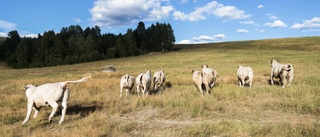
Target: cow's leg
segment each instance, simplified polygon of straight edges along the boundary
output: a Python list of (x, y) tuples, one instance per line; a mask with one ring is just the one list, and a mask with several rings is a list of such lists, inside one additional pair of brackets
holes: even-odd
[(198, 84), (197, 86), (199, 90), (203, 97), (204, 95), (204, 93), (202, 89), (202, 83)]
[(293, 78), (292, 76), (287, 76), (288, 78), (288, 86), (290, 86)]
[(204, 83), (206, 91), (208, 95), (210, 94), (209, 91), (210, 90), (209, 83), (206, 83), (205, 85)]
[(249, 84), (250, 88), (252, 87), (252, 79)]
[(287, 79), (283, 79), (281, 80), (282, 88), (284, 88), (286, 83), (287, 83), (286, 80)]
[(48, 101), (48, 104), (52, 107), (52, 111), (50, 115), (49, 116), (49, 121), (51, 124), (54, 114), (56, 113), (58, 106), (57, 102), (53, 101)]
[(34, 109), (35, 113), (33, 117), (34, 118), (36, 118), (38, 114), (39, 110), (40, 112), (40, 106), (39, 108), (34, 106), (33, 107), (33, 111)]
[(22, 124), (22, 125), (26, 123), (29, 119), (32, 111), (32, 109), (34, 102), (32, 101), (28, 101), (27, 108), (27, 114), (25, 119)]
[(59, 123), (60, 125), (64, 120), (64, 119), (67, 109), (67, 103), (69, 96), (69, 89), (67, 86), (64, 92), (63, 99), (61, 104), (63, 108), (62, 111), (62, 115), (60, 120)]
[(240, 77), (238, 75), (238, 83), (241, 88), (241, 83), (242, 85)]
[(274, 85), (273, 76), (273, 72), (271, 71), (270, 84), (273, 85)]
[(126, 89), (126, 98), (127, 98), (129, 93), (129, 89), (127, 87)]
[(242, 77), (239, 81), (239, 83), (240, 87), (244, 87), (245, 86), (245, 82), (243, 78)]
[(137, 87), (137, 93), (140, 98), (140, 86), (139, 85), (135, 86)]
[(120, 98), (122, 98), (122, 90), (123, 90), (121, 85), (120, 88)]

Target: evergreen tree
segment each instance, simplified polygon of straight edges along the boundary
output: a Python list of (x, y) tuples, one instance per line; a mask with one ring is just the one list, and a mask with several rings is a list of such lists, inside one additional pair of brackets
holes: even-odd
[(137, 48), (141, 51), (139, 52), (145, 53), (149, 52), (148, 51), (147, 47), (146, 30), (145, 26), (143, 22), (139, 22), (138, 26), (137, 27), (134, 32), (136, 38), (137, 44)]

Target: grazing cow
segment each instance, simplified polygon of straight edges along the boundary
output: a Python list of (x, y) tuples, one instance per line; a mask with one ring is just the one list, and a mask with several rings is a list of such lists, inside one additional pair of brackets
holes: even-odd
[(281, 85), (283, 89), (285, 85), (286, 84), (290, 85), (293, 79), (294, 74), (294, 70), (292, 64), (288, 63), (289, 64), (281, 64), (277, 62), (279, 61), (275, 60), (271, 60), (271, 68), (272, 66), (271, 73), (271, 77), (270, 81), (272, 86), (274, 84), (273, 79), (273, 78), (277, 78), (281, 79), (279, 80)]
[(198, 89), (202, 95), (203, 96), (204, 96), (203, 87), (203, 72), (202, 72), (198, 70), (192, 70), (193, 75), (192, 78), (195, 89), (198, 88)]
[(244, 67), (240, 65), (239, 64), (237, 72), (238, 82), (240, 87), (245, 86), (245, 84), (249, 84), (250, 89), (252, 86), (253, 76), (253, 72), (252, 68), (248, 67)]
[(208, 68), (208, 65), (204, 65), (202, 66), (203, 78), (203, 83), (205, 87), (207, 94), (209, 95), (212, 89), (213, 88), (216, 81), (217, 77), (218, 74), (216, 70), (211, 68)]
[(126, 91), (126, 98), (128, 97), (128, 93), (131, 91), (134, 86), (134, 77), (127, 74), (126, 74), (121, 78), (120, 83), (120, 98), (122, 98), (122, 90), (125, 89)]
[(58, 106), (58, 101), (62, 101), (62, 107), (63, 107), (62, 111), (62, 115), (60, 120), (59, 123), (60, 125), (63, 121), (66, 113), (67, 107), (67, 103), (69, 96), (69, 92), (68, 83), (72, 83), (85, 82), (86, 80), (87, 79), (91, 77), (90, 75), (85, 75), (82, 79), (74, 81), (70, 81), (51, 83), (47, 83), (39, 86), (35, 86), (30, 84), (26, 86), (25, 85), (26, 95), (28, 100), (27, 109), (27, 114), (25, 119), (22, 124), (22, 125), (26, 123), (29, 119), (33, 108), (34, 112), (35, 110), (34, 118), (36, 117), (42, 106), (50, 106), (52, 107), (52, 111), (50, 115), (49, 116), (49, 122), (51, 123), (53, 117), (57, 110)]
[(165, 71), (156, 71), (158, 72), (154, 73), (153, 78), (154, 88), (154, 92), (157, 92), (159, 89), (161, 92), (162, 88), (161, 90), (162, 85), (165, 81), (166, 80), (166, 76), (164, 72)]
[(143, 94), (143, 98), (146, 93), (148, 95), (150, 90), (151, 82), (151, 71), (147, 71), (146, 73), (142, 73), (137, 76), (136, 79), (136, 84), (138, 96), (140, 96), (140, 90), (141, 90)]

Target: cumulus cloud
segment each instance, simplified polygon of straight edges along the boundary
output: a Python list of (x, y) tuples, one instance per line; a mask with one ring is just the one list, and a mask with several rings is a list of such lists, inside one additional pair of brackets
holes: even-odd
[(196, 9), (192, 12), (188, 14), (184, 13), (180, 11), (174, 11), (173, 15), (175, 20), (190, 21), (194, 22), (192, 21), (206, 20), (206, 16), (211, 15), (213, 15), (218, 18), (225, 20), (225, 21), (230, 20), (242, 19), (249, 18), (250, 16), (250, 15), (245, 13), (245, 11), (237, 9), (235, 6), (225, 6), (222, 4), (217, 3), (219, 2), (213, 1), (209, 3), (208, 2), (205, 6), (194, 8)]
[(91, 17), (92, 15), (91, 20), (94, 24), (94, 25), (98, 25), (101, 27), (109, 27), (116, 26), (131, 25), (138, 22), (138, 21), (142, 21), (149, 20), (147, 21), (156, 20), (160, 20), (165, 18), (170, 15), (170, 12), (174, 10), (174, 7), (164, 0), (109, 0), (96, 0), (92, 9), (90, 9)]
[(257, 6), (258, 9), (260, 9), (264, 7), (264, 6), (260, 4), (260, 5)]
[(202, 35), (198, 37), (194, 37), (189, 40), (182, 40), (176, 43), (177, 44), (198, 44), (203, 43), (218, 42), (223, 40), (227, 38), (226, 37), (224, 34), (219, 34), (212, 36)]
[(15, 30), (17, 26), (15, 23), (7, 22), (9, 21), (0, 20), (0, 29), (2, 29), (6, 31), (8, 31)]
[(274, 22), (269, 22), (264, 24), (264, 26), (267, 26), (273, 28), (287, 27), (287, 26), (283, 21), (279, 20), (275, 20)]
[(239, 29), (235, 31), (238, 33), (249, 33), (249, 31), (245, 29)]
[(309, 20), (304, 20), (303, 23), (293, 23), (295, 24), (290, 27), (293, 29), (320, 29), (320, 17), (315, 17)]

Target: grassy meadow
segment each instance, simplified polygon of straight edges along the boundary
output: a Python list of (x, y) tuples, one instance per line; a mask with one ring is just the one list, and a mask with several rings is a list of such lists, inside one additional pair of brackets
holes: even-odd
[[(302, 38), (289, 38), (248, 41), (226, 42), (209, 44), (189, 45), (175, 45), (175, 51), (164, 53), (151, 53), (147, 55), (71, 65), (44, 68), (22, 69), (17, 70), (6, 67), (4, 63), (0, 63), (0, 107), (1, 111), (0, 136), (68, 136), (72, 137), (85, 136), (148, 136), (154, 137), (171, 136), (259, 136), (320, 136), (320, 37), (304, 37)], [(79, 79), (86, 74), (91, 74), (92, 78), (84, 83), (69, 83), (70, 93), (67, 113), (64, 121), (60, 126), (58, 123), (61, 117), (61, 111), (57, 111), (52, 123), (48, 123), (48, 116), (51, 111), (50, 107), (42, 108), (37, 118), (31, 118), (23, 127), (21, 124), (25, 117), (27, 109), (27, 100), (22, 85), (29, 84), (42, 84), (52, 82), (57, 82)], [(167, 82), (173, 86), (167, 89), (161, 94), (154, 94), (144, 98), (138, 97), (135, 91), (127, 98), (120, 99), (119, 81), (122, 75), (127, 74), (135, 76), (148, 70), (153, 72), (163, 69), (167, 76)], [(201, 96), (199, 92), (194, 89), (191, 70), (200, 69), (205, 63), (218, 71), (218, 78), (217, 85), (212, 91), (210, 95)], [(276, 59), (283, 63), (291, 63), (294, 68), (294, 76), (292, 85), (283, 89), (278, 85), (272, 86), (268, 84), (271, 69), (270, 64), (270, 59)], [(238, 87), (236, 74), (238, 65), (249, 66), (254, 70), (253, 86), (251, 89)], [(117, 72), (111, 73), (102, 72), (102, 67), (111, 64), (116, 66)]]

